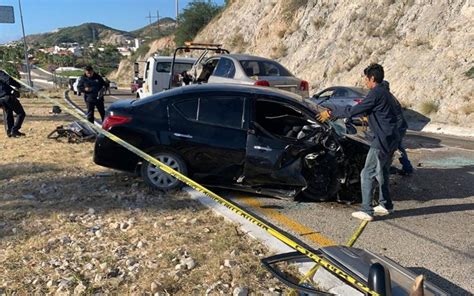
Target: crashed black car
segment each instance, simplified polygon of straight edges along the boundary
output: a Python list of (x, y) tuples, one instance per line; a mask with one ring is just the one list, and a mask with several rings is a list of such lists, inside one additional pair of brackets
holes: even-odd
[[(139, 100), (123, 100), (115, 102), (109, 108), (102, 127), (152, 155), (162, 162), (201, 183), (211, 186), (229, 188), (287, 198), (298, 197), (321, 201), (333, 199), (339, 194), (350, 194), (359, 188), (359, 174), (369, 147), (355, 136), (343, 134), (345, 125), (339, 122), (319, 123), (314, 116), (319, 112), (317, 105), (292, 93), (263, 87), (225, 84), (210, 84), (181, 87)], [(96, 141), (94, 159), (96, 164), (116, 169), (138, 172), (149, 185), (159, 189), (167, 190), (179, 187), (180, 182), (100, 134)]]

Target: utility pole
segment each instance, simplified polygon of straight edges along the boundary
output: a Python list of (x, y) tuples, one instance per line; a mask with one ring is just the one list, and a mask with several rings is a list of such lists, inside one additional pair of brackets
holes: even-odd
[[(152, 16), (150, 11), (149, 14), (149, 15), (144, 18), (148, 18), (149, 19), (149, 23), (151, 26), (152, 22), (152, 19), (157, 19), (157, 23), (159, 23), (160, 18), (158, 9), (157, 12), (156, 16)], [(159, 24), (158, 25), (159, 27)]]
[(178, 26), (179, 22), (178, 18), (179, 14), (179, 7), (178, 3), (179, 5), (178, 1), (180, 0), (175, 0), (176, 16), (176, 23)]
[(152, 20), (153, 16), (152, 18), (151, 13), (150, 11), (149, 14), (147, 17), (144, 17), (149, 19), (149, 23), (151, 26)]
[(23, 18), (22, 12), (21, 1), (19, 0), (18, 1), (20, 13), (20, 16), (22, 28), (23, 37), (24, 49), (25, 61), (26, 69), (28, 77), (28, 85), (31, 87), (33, 87), (33, 83), (32, 82), (30, 69), (28, 57), (27, 46), (25, 34)]

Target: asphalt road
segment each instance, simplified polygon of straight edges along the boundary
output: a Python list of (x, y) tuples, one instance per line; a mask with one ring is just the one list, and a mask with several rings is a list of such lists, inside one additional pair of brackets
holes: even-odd
[[(377, 219), (369, 224), (355, 245), (388, 257), (419, 274), (423, 274), (431, 281), (453, 295), (471, 295), (474, 291), (474, 282), (471, 277), (474, 272), (474, 140), (472, 139), (417, 132), (409, 132), (404, 141), (411, 160), (416, 169), (411, 177), (391, 176), (392, 191), (396, 212), (392, 215)], [(231, 198), (245, 208), (257, 213), (316, 248), (320, 246), (335, 244), (345, 244), (361, 222), (351, 217), (351, 212), (358, 210), (358, 205), (344, 205), (333, 203), (298, 202), (229, 191), (218, 192)], [(112, 90), (112, 94), (105, 97), (106, 106), (119, 99), (135, 97), (127, 90)], [(82, 99), (71, 94), (71, 99), (81, 106), (85, 106)]]
[[(396, 212), (392, 215), (377, 219), (369, 224), (355, 245), (388, 257), (417, 273), (422, 273), (430, 280), (453, 295), (471, 295), (474, 291), (474, 282), (471, 277), (474, 272), (474, 141), (460, 138), (421, 133), (410, 133), (406, 138), (409, 156), (416, 169), (415, 173), (410, 177), (392, 176), (391, 185)], [(266, 217), (271, 221), (315, 247), (333, 244), (345, 244), (361, 222), (351, 217), (351, 212), (358, 210), (358, 205), (343, 205), (335, 203), (306, 203), (251, 196), (240, 193), (230, 192), (240, 204)]]

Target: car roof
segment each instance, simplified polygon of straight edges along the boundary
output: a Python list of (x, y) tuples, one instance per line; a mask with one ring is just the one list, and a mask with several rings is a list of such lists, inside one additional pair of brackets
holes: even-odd
[(279, 62), (270, 59), (258, 56), (249, 55), (245, 54), (220, 54), (222, 55), (217, 55), (209, 57), (209, 59), (215, 58), (226, 57), (232, 58), (235, 59), (239, 61), (244, 61), (248, 60), (255, 61), (266, 61), (278, 63)]
[[(161, 62), (172, 62), (173, 58), (174, 57), (166, 56), (157, 56), (153, 57), (156, 61)], [(175, 60), (177, 62), (189, 62), (194, 63), (196, 60), (196, 58), (182, 57), (176, 57)]]
[(318, 94), (330, 89), (346, 89), (350, 90), (359, 94), (366, 95), (369, 91), (369, 89), (364, 88), (360, 87), (346, 86), (333, 86), (325, 88), (322, 90), (315, 93)]
[(174, 88), (170, 90), (168, 90), (138, 101), (148, 101), (148, 99), (153, 100), (158, 96), (163, 98), (196, 93), (207, 92), (216, 92), (220, 91), (224, 92), (241, 92), (259, 95), (264, 95), (277, 96), (278, 98), (300, 104), (303, 102), (303, 98), (301, 96), (285, 91), (274, 88), (258, 86), (238, 84), (214, 83), (210, 84), (205, 84), (191, 85)]

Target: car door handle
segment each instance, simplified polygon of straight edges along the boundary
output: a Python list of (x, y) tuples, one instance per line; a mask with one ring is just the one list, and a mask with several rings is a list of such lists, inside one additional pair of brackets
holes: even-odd
[(173, 135), (177, 137), (191, 139), (194, 137), (188, 134), (186, 134), (174, 133)]
[(255, 146), (254, 145), (254, 149), (261, 151), (264, 151), (269, 152), (273, 150), (269, 147)]

